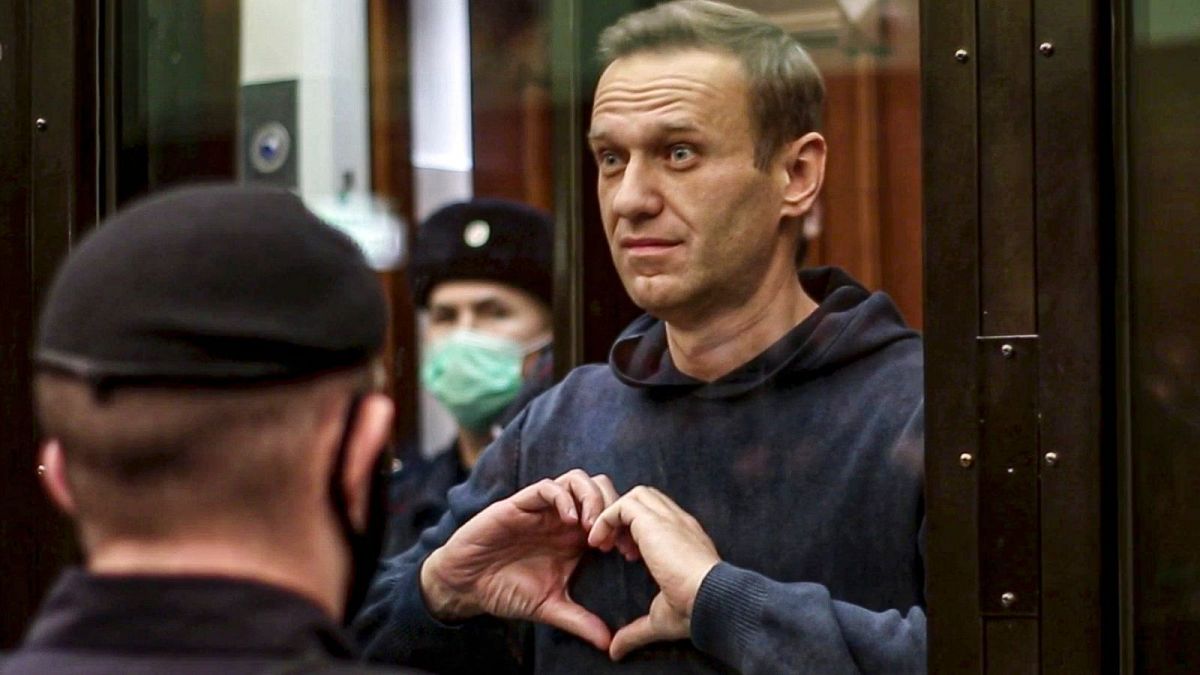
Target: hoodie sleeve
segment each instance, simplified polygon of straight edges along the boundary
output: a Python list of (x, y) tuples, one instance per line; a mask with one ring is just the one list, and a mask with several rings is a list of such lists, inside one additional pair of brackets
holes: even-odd
[[(927, 634), (925, 609), (921, 605), (878, 612), (832, 598), (827, 587), (818, 583), (776, 581), (754, 571), (721, 562), (710, 571), (702, 583), (694, 603), (691, 627), (692, 640), (696, 647), (749, 675), (804, 672), (831, 673), (925, 674), (927, 667)], [(918, 403), (898, 434), (887, 466), (899, 468), (905, 476), (922, 470), (924, 441), (924, 406)], [(925, 519), (919, 516), (913, 544), (921, 561), (925, 555)]]
[(813, 583), (780, 583), (754, 572), (720, 562), (705, 578), (697, 595), (692, 618), (692, 640), (697, 647), (749, 675), (775, 673), (813, 672), (830, 673), (926, 673), (926, 620), (923, 608), (914, 606), (903, 615), (896, 609), (880, 612), (832, 599), (826, 587)]
[(506, 498), (515, 492), (520, 448), (520, 433), (525, 417), (522, 412), (483, 454), (466, 482), (452, 488), (448, 494), (448, 511), (435, 526), (425, 530), (412, 548), (381, 563), (380, 569), (372, 583), (362, 610), (350, 626), (366, 660), (426, 668), (440, 673), (519, 672), (519, 647), (518, 624), (484, 616), (453, 625), (444, 624), (430, 615), (420, 588), (420, 570), (428, 556), (447, 541), (459, 526), (494, 502)]

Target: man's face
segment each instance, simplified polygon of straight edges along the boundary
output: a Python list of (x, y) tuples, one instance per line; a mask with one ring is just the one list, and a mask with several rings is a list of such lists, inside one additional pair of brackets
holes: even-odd
[(589, 139), (599, 169), (598, 190), (601, 215), (614, 263), (626, 289), (636, 304), (662, 319), (678, 323), (699, 321), (743, 304), (764, 281), (773, 260), (779, 261), (780, 247), (794, 247), (794, 243), (780, 236), (780, 219), (788, 171), (778, 158), (764, 172), (754, 166), (755, 137), (745, 78), (737, 60), (731, 55), (695, 49), (637, 53), (614, 61), (603, 74), (597, 87)]
[(433, 343), (457, 329), (468, 329), (495, 336), (509, 338), (523, 345), (527, 345), (548, 334), (551, 329), (551, 317), (548, 308), (534, 296), (517, 288), (498, 282), (468, 280), (454, 280), (440, 283), (434, 287), (429, 298), (429, 319), (426, 336), (428, 342)]

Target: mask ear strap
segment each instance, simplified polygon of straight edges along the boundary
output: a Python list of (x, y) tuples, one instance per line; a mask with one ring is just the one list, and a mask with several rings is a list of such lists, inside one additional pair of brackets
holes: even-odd
[(361, 392), (356, 392), (351, 399), (348, 406), (342, 433), (334, 458), (334, 464), (331, 472), (329, 490), (333, 504), (334, 511), (344, 535), (349, 539), (355, 532), (349, 513), (347, 496), (344, 488), (345, 464), (349, 441), (365, 394)]
[(355, 392), (349, 403), (341, 437), (333, 461), (333, 466), (330, 476), (329, 492), (334, 514), (345, 543), (352, 548), (355, 541), (357, 532), (353, 525), (349, 512), (348, 500), (344, 485), (346, 459), (348, 452), (348, 446), (361, 405), (365, 395), (361, 392)]
[(536, 353), (550, 346), (553, 342), (553, 334), (551, 333), (544, 337), (529, 344), (523, 347), (523, 356), (527, 356), (530, 354)]
[(334, 513), (351, 558), (350, 575), (346, 582), (343, 623), (348, 623), (357, 613), (364, 601), (381, 554), (387, 519), (387, 488), (390, 477), (390, 452), (385, 448), (376, 459), (370, 478), (366, 519), (362, 528), (354, 528), (349, 511), (349, 502), (344, 487), (345, 465), (350, 437), (353, 432), (366, 392), (357, 392), (350, 401), (342, 437), (335, 455), (335, 464), (331, 472), (329, 492)]

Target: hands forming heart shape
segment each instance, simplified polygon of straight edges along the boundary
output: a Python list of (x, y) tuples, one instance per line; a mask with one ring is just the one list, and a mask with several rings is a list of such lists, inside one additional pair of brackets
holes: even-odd
[[(443, 621), (458, 621), (482, 614), (544, 623), (574, 634), (618, 660), (635, 649), (654, 642), (689, 638), (692, 608), (703, 578), (720, 560), (713, 543), (697, 521), (661, 491), (641, 485), (620, 496), (606, 475), (590, 476), (578, 468), (553, 479), (545, 479), (489, 506), (464, 524), (425, 561), (420, 574), (421, 588), (432, 615)], [(611, 633), (604, 621), (568, 597), (568, 583), (582, 556), (590, 547), (607, 552), (616, 549), (629, 561), (641, 559), (660, 588), (647, 614)]]

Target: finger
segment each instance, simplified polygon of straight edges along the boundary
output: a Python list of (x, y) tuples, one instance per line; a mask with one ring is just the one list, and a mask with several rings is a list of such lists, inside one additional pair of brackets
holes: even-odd
[(591, 481), (599, 491), (603, 500), (599, 507), (591, 518), (585, 525), (590, 528), (603, 510), (609, 507), (619, 499), (620, 495), (617, 491), (611, 480), (607, 475), (600, 474), (591, 477)]
[(563, 522), (572, 523), (577, 521), (578, 516), (574, 500), (568, 491), (562, 486), (549, 479), (544, 479), (519, 491), (509, 499), (514, 506), (525, 511), (533, 512), (542, 511), (550, 507), (555, 508)]
[(656, 488), (647, 486), (643, 501), (649, 507), (667, 518), (673, 519), (687, 529), (704, 533), (703, 527), (695, 517), (667, 495)]
[(543, 496), (553, 500), (562, 521), (569, 524), (578, 522), (579, 516), (575, 500), (569, 492), (556, 485), (551, 480), (543, 490)]
[(602, 512), (590, 530), (588, 538), (589, 545), (607, 551), (615, 545), (617, 537), (623, 530), (628, 530), (636, 544), (637, 537), (633, 530), (633, 524), (639, 517), (654, 517), (653, 512), (649, 511), (643, 503), (639, 501), (637, 494), (630, 492)]
[(611, 659), (618, 662), (631, 652), (643, 646), (667, 638), (655, 630), (648, 615), (644, 615), (623, 627), (613, 635), (608, 651)]
[[(634, 562), (640, 558), (640, 549), (626, 528), (622, 527), (618, 530), (613, 542), (616, 548), (627, 561)], [(615, 488), (607, 476), (601, 474), (592, 478), (604, 489), (609, 500), (609, 506), (620, 498)]]
[(664, 517), (669, 517), (685, 512), (672, 500), (656, 488), (644, 485), (638, 485), (625, 496), (637, 501), (646, 508)]
[(604, 495), (604, 504), (605, 508), (616, 502), (620, 496), (610, 478), (604, 474), (597, 474), (591, 478)]
[(608, 627), (600, 618), (583, 607), (567, 599), (547, 600), (534, 619), (575, 635), (602, 651), (608, 651), (612, 636)]
[[(615, 547), (628, 562), (634, 562), (641, 557), (639, 546), (631, 535), (627, 526), (622, 523), (610, 531), (605, 527), (600, 533), (593, 536), (595, 529), (595, 524), (588, 531), (588, 545), (608, 553)], [(598, 517), (595, 522), (600, 522)]]
[(626, 501), (622, 498), (607, 508), (600, 515), (589, 530), (587, 540), (589, 545), (607, 552), (612, 549), (619, 532), (625, 525), (625, 519), (623, 515)]
[(636, 562), (641, 556), (640, 549), (628, 531), (622, 531), (617, 536), (615, 540), (615, 546), (624, 558), (630, 562)]
[(584, 527), (590, 527), (594, 520), (604, 509), (607, 505), (604, 493), (600, 486), (586, 473), (580, 469), (573, 469), (557, 478), (555, 482), (565, 487), (569, 490), (580, 507), (581, 523)]

